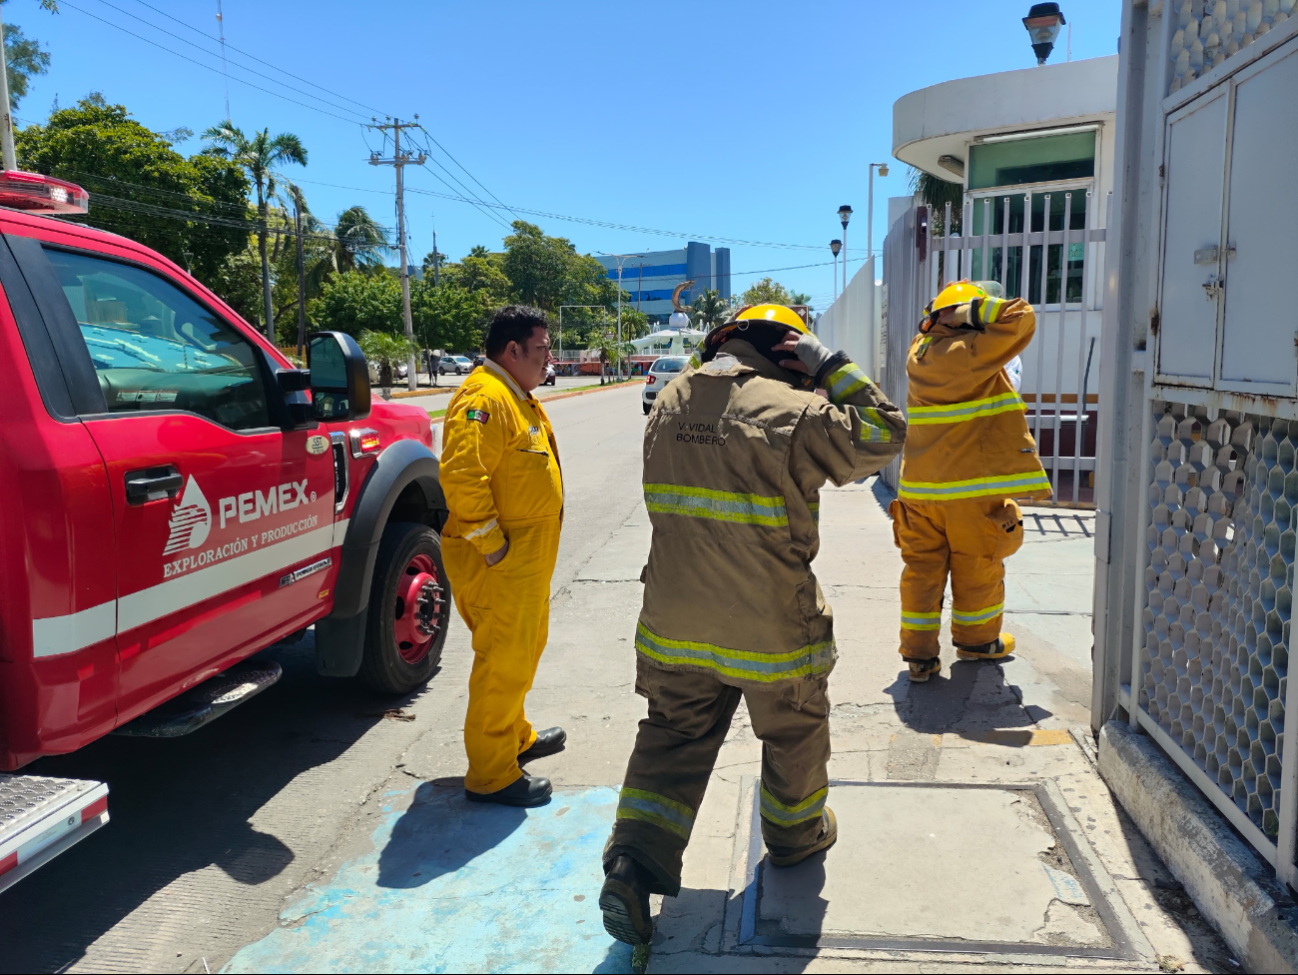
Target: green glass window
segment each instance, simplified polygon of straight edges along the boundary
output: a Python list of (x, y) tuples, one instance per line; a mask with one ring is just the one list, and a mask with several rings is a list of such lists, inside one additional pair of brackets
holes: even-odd
[(1095, 132), (1091, 131), (970, 146), (968, 190), (1065, 180), (1087, 179), (1094, 177), (1095, 159)]

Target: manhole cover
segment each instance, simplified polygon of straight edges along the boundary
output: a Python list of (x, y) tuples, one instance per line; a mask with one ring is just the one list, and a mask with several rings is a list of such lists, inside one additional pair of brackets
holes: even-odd
[(771, 867), (762, 846), (755, 783), (745, 785), (745, 808), (752, 808), (747, 830), (740, 830), (736, 866), (741, 894), (726, 911), (729, 945), (795, 949), (846, 948), (1137, 959), (1132, 937), (1144, 941), (1126, 909), (1116, 898), (1112, 882), (1078, 830), (1053, 782), (1025, 784), (972, 784), (921, 782), (832, 782), (829, 803), (838, 817), (840, 840), (832, 849), (793, 868)]

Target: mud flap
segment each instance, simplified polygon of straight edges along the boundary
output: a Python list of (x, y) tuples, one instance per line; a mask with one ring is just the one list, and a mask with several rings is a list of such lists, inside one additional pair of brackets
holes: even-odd
[(353, 677), (359, 672), (363, 654), (368, 613), (368, 606), (354, 616), (343, 619), (327, 617), (315, 623), (315, 643), (318, 673), (324, 676)]

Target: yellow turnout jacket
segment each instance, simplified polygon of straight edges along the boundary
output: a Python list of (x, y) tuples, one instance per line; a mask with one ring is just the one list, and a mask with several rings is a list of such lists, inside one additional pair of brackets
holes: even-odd
[(1052, 491), (1025, 418), (1026, 407), (1003, 368), (1029, 344), (1036, 328), (1032, 305), (1021, 299), (983, 298), (969, 305), (973, 327), (934, 326), (928, 334), (918, 334), (911, 344), (907, 364), (909, 387), (907, 406), (909, 429), (901, 465), (898, 497), (907, 501), (949, 501), (983, 497), (1048, 498)]

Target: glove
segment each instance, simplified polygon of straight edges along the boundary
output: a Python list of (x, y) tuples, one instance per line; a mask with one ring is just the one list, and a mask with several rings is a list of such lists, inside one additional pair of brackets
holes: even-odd
[(794, 349), (795, 356), (806, 366), (809, 375), (819, 378), (824, 368), (834, 353), (821, 343), (815, 335), (807, 333), (801, 336)]

